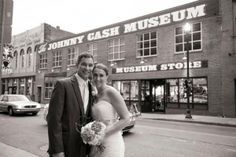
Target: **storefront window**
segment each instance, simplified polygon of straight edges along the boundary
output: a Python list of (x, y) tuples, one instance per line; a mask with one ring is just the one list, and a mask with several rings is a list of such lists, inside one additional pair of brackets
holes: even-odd
[[(174, 102), (179, 103), (177, 102), (183, 103), (187, 103), (187, 90), (184, 84), (185, 79), (168, 79), (167, 82), (167, 102), (173, 103)], [(208, 96), (207, 95), (207, 79), (205, 78), (191, 78), (190, 81), (189, 85), (190, 89), (190, 95), (189, 100), (190, 98), (190, 103), (207, 103)]]
[(48, 99), (50, 98), (54, 87), (53, 88), (53, 83), (52, 82), (48, 82), (46, 83), (45, 84), (45, 98)]
[(26, 89), (26, 95), (32, 95), (32, 78), (28, 78), (27, 80)]
[(178, 79), (169, 79), (168, 81), (167, 79), (167, 83), (169, 87), (169, 89), (167, 90), (168, 96), (167, 94), (168, 100), (167, 98), (168, 102), (178, 102), (178, 83), (179, 85)]
[(193, 90), (192, 88), (194, 102), (197, 103), (207, 103), (207, 82), (205, 78), (195, 78), (197, 79), (193, 79)]
[(113, 83), (113, 87), (119, 91), (120, 93), (121, 91), (121, 81), (114, 81)]
[[(184, 85), (185, 79), (179, 79), (179, 95), (180, 93), (179, 97), (179, 101), (183, 103), (187, 103), (187, 90)], [(189, 101), (191, 103), (192, 103), (192, 99), (193, 101), (192, 96), (191, 90), (190, 88)], [(190, 80), (192, 80), (191, 78)]]
[(113, 87), (117, 89), (121, 94), (125, 100), (138, 100), (138, 92), (139, 94), (138, 90), (139, 92), (138, 87), (138, 81), (114, 81), (113, 83)]
[(126, 101), (128, 106), (133, 103), (137, 103), (141, 106), (143, 111), (148, 112), (150, 111), (165, 110), (165, 107), (176, 108), (184, 108), (187, 103), (187, 86), (189, 89), (189, 101), (192, 107), (198, 108), (199, 106), (207, 108), (208, 99), (207, 90), (207, 78), (190, 78), (189, 81), (188, 86), (186, 84), (186, 78), (174, 78), (172, 79), (141, 80), (139, 81), (113, 81), (113, 87), (117, 89), (122, 95)]
[(17, 92), (17, 79), (13, 79), (13, 85), (12, 94), (16, 94)]
[(141, 89), (142, 87), (141, 99), (142, 101), (146, 101), (144, 100), (149, 101), (150, 99), (150, 82), (148, 81), (144, 81), (143, 80), (142, 85)]
[(131, 88), (130, 86), (131, 90), (130, 88), (131, 92), (131, 96), (130, 94), (131, 97), (131, 100), (138, 100), (138, 82), (136, 81), (131, 81)]
[(123, 97), (125, 100), (129, 100), (129, 94), (130, 82), (128, 81), (122, 81), (121, 84), (121, 91), (120, 91), (123, 96)]
[(7, 82), (6, 81), (8, 80), (4, 79), (2, 81), (2, 93), (0, 94), (5, 94), (6, 90), (5, 92), (6, 84)]
[(26, 79), (22, 78), (21, 77), (20, 82), (19, 94), (24, 94), (25, 84), (25, 80)]

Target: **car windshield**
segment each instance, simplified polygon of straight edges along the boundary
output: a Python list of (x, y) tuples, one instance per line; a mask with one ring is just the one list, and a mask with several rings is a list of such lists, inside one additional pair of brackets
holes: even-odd
[(21, 95), (15, 95), (13, 96), (9, 96), (9, 101), (28, 101), (29, 103), (30, 99), (25, 96)]

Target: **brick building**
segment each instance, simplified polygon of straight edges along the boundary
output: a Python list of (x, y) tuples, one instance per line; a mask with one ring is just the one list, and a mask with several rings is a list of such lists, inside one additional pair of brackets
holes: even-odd
[(3, 66), (2, 73), (2, 93), (19, 94), (23, 94), (31, 96), (34, 101), (35, 98), (35, 83), (36, 69), (38, 69), (36, 62), (37, 58), (37, 50), (40, 44), (65, 37), (66, 36), (72, 35), (74, 34), (60, 29), (59, 27), (55, 28), (48, 24), (44, 23), (39, 26), (31, 29), (19, 34), (13, 36), (11, 44), (13, 46), (8, 53), (12, 56), (7, 58), (9, 63), (7, 66)]
[[(75, 61), (79, 53), (87, 51), (91, 53), (95, 56), (95, 61), (105, 63), (110, 69), (110, 83), (122, 93), (129, 107), (134, 103), (143, 112), (163, 111), (169, 113), (184, 113), (187, 107), (186, 89), (185, 86), (187, 62), (184, 58), (186, 58), (186, 53), (189, 52), (189, 68), (190, 80), (188, 84), (190, 87), (190, 108), (194, 114), (218, 115), (236, 117), (236, 105), (235, 101), (236, 97), (236, 54), (235, 47), (236, 43), (235, 39), (236, 31), (236, 0), (201, 0), (180, 6), (146, 15), (92, 30), (59, 40), (44, 43), (39, 50), (37, 63), (38, 67), (35, 82), (36, 92), (42, 102), (48, 102), (54, 85), (56, 80), (71, 75), (75, 70)], [(183, 30), (183, 26), (188, 22), (192, 28), (189, 37)]]
[[(5, 47), (7, 44), (8, 46), (11, 41), (12, 27), (12, 22), (13, 16), (12, 18), (13, 10), (13, 0), (0, 0), (0, 66), (4, 61), (4, 57), (3, 59), (5, 52), (4, 54)], [(1, 70), (2, 67), (0, 67), (0, 79), (2, 75)], [(0, 85), (0, 92), (0, 94), (2, 90)], [(1, 79), (0, 80), (0, 84), (2, 84)]]

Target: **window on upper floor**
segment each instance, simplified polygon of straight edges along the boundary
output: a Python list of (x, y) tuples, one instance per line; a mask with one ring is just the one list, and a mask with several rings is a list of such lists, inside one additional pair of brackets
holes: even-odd
[(121, 60), (125, 59), (125, 46), (124, 39), (122, 38), (115, 38), (117, 39), (112, 39), (108, 40), (108, 60), (111, 61), (117, 60)]
[(44, 69), (47, 68), (47, 53), (41, 53), (40, 55), (40, 59), (39, 62), (40, 60), (39, 67), (40, 69)]
[(32, 64), (32, 48), (30, 46), (27, 50), (28, 60), (28, 66), (29, 68)]
[(18, 59), (18, 52), (16, 51), (14, 51), (14, 59), (15, 69), (17, 69)]
[(53, 68), (61, 67), (62, 63), (62, 53), (59, 49), (58, 51), (53, 51)]
[(137, 36), (137, 57), (141, 57), (152, 56), (157, 55), (157, 47), (158, 43), (157, 32), (147, 32), (149, 33), (139, 34)]
[(76, 54), (75, 56), (75, 48), (73, 47), (71, 48), (66, 49), (68, 50), (67, 56), (68, 54), (68, 64), (66, 65), (71, 66), (75, 65), (76, 56), (75, 58)]
[[(193, 23), (195, 24), (191, 24), (192, 29), (190, 33), (189, 52), (194, 51), (198, 51), (202, 49), (202, 23)], [(175, 28), (175, 53), (181, 53), (186, 52), (187, 48), (187, 37), (185, 33), (184, 35), (183, 27), (179, 27)]]
[(97, 60), (97, 54), (98, 56), (97, 51), (97, 44), (95, 43), (90, 43), (92, 44), (88, 44), (88, 52), (93, 55), (94, 61), (96, 64)]
[(23, 49), (22, 48), (20, 52), (21, 60), (21, 66), (23, 69), (25, 62), (25, 53)]

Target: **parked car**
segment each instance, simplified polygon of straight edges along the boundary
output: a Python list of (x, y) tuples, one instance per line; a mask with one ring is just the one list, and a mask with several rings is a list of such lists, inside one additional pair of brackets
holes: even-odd
[[(128, 113), (130, 114), (130, 121), (129, 125), (122, 130), (124, 132), (128, 132), (133, 128), (134, 128), (136, 120), (136, 118), (134, 117), (138, 116), (134, 113), (130, 113), (132, 112)], [(45, 116), (43, 116), (46, 122), (47, 122), (47, 117), (49, 105), (50, 104), (46, 104), (44, 107), (44, 111), (43, 115)]]
[(130, 116), (130, 121), (129, 125), (125, 127), (122, 131), (124, 132), (128, 132), (133, 128), (134, 128), (136, 121), (136, 117), (135, 119), (136, 115), (137, 114), (129, 112)]
[(24, 95), (16, 94), (5, 94), (0, 96), (0, 111), (7, 112), (8, 112), (9, 115), (12, 116), (15, 114), (27, 113), (31, 113), (33, 115), (37, 115), (37, 114), (40, 110), (41, 109), (41, 105), (38, 103), (33, 101), (28, 97)]

